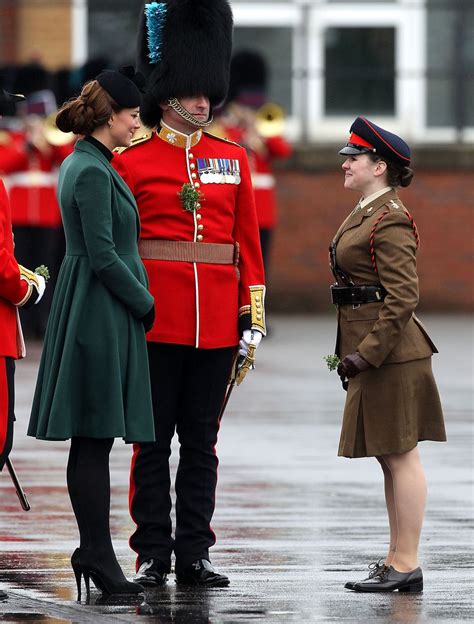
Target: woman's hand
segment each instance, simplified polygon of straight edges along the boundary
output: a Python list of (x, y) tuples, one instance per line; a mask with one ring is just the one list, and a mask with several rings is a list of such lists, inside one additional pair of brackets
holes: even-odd
[(145, 332), (146, 333), (148, 333), (152, 328), (154, 323), (155, 317), (155, 306), (153, 305), (149, 311), (145, 316), (141, 318), (141, 320), (144, 326)]
[(337, 368), (337, 372), (343, 382), (347, 378), (351, 378), (364, 371), (372, 367), (372, 365), (363, 358), (359, 353), (355, 352), (346, 356), (340, 363)]

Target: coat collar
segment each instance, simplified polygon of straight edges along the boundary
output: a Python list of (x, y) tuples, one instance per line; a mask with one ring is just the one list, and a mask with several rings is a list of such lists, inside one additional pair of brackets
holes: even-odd
[(362, 208), (356, 209), (352, 212), (349, 215), (339, 228), (334, 239), (336, 242), (341, 237), (343, 233), (352, 228), (359, 226), (365, 218), (373, 215), (385, 205), (389, 201), (398, 199), (398, 195), (395, 189), (390, 189), (385, 193), (375, 198)]
[(202, 130), (200, 129), (191, 134), (185, 134), (178, 131), (169, 126), (162, 121), (161, 122), (161, 126), (157, 134), (159, 138), (167, 143), (176, 147), (185, 148), (183, 149), (194, 147), (200, 140), (202, 136)]
[(99, 160), (105, 164), (109, 164), (109, 161), (103, 152), (97, 147), (93, 143), (86, 141), (80, 138), (76, 143), (74, 149), (80, 152), (85, 152), (91, 155)]

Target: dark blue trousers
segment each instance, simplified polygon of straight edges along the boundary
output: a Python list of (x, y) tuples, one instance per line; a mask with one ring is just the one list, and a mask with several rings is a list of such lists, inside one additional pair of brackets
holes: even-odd
[[(219, 415), (225, 395), (235, 348), (207, 349), (196, 349), (190, 346), (149, 342), (148, 347), (155, 427), (156, 442), (135, 444), (131, 471), (130, 512), (137, 527), (130, 540), (130, 545), (138, 554), (137, 565), (150, 558), (158, 559), (169, 571), (173, 550), (176, 558), (176, 571), (182, 570), (197, 559), (209, 558), (209, 549), (216, 541), (210, 525), (214, 510), (218, 462), (215, 449), (219, 427)], [(180, 446), (179, 463), (175, 481), (176, 501), (176, 525), (173, 539), (171, 515), (172, 504), (170, 492), (171, 484), (169, 462), (171, 442), (176, 431)]]

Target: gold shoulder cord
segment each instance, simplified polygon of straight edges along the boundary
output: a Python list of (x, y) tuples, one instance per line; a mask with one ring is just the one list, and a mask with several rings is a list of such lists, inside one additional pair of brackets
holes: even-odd
[[(118, 147), (114, 149), (114, 153), (120, 154), (129, 149), (147, 141), (151, 139), (153, 135), (153, 131), (149, 130), (144, 134), (140, 136), (133, 138), (130, 145), (122, 147)], [(140, 129), (136, 132), (140, 133)]]

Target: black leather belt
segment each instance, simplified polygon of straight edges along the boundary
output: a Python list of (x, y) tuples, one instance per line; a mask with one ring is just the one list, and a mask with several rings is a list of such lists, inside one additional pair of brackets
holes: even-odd
[(380, 302), (384, 300), (386, 293), (385, 289), (381, 286), (367, 285), (347, 287), (335, 285), (330, 286), (332, 304), (343, 305), (351, 304), (355, 305), (359, 305), (367, 303)]

